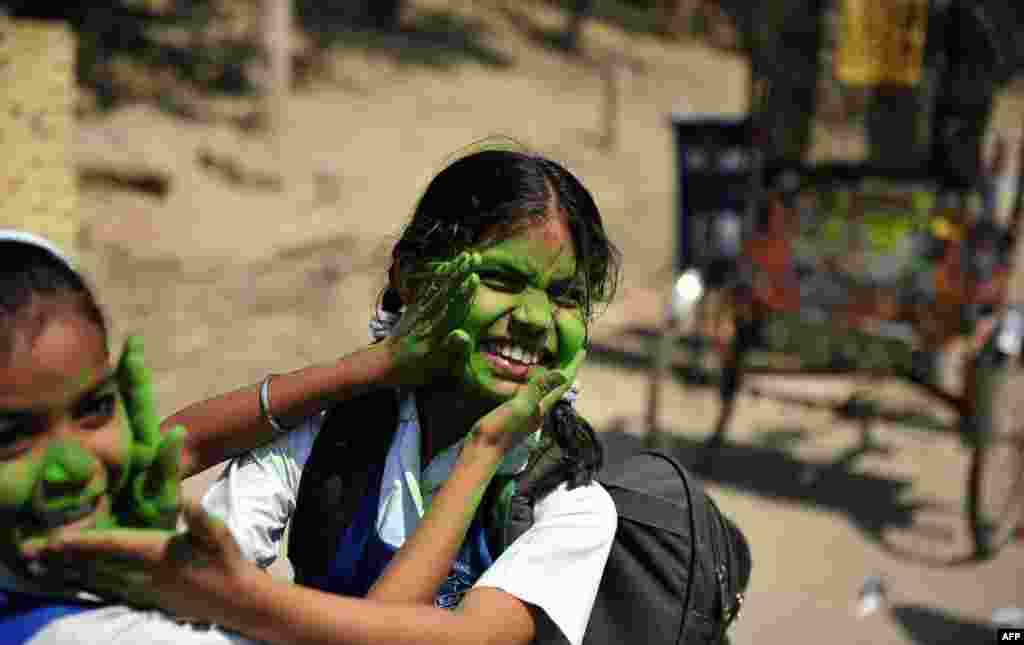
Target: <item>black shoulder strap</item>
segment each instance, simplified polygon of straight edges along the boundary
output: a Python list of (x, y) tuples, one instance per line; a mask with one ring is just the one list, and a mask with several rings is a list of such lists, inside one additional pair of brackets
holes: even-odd
[(522, 473), (512, 476), (495, 477), (488, 491), (488, 496), (483, 502), (491, 508), (489, 517), (488, 536), (496, 557), (534, 524), (533, 508), (536, 501), (544, 496), (566, 477), (555, 474), (563, 466), (561, 448), (552, 440), (532, 455), (530, 461)]
[(295, 582), (316, 587), (315, 581), (325, 574), (340, 539), (369, 489), (372, 470), (371, 465), (383, 463), (397, 427), (398, 417), (398, 402), (394, 390), (377, 391), (336, 405), (328, 410), (301, 476), (295, 511), (292, 518), (289, 538), (288, 555), (295, 572)]
[[(712, 556), (710, 578), (703, 582), (715, 590), (719, 612), (716, 622), (718, 629), (716, 640), (722, 640), (726, 629), (738, 614), (743, 599), (740, 577), (738, 555), (734, 550), (733, 528), (712, 499), (677, 460), (666, 454), (656, 451), (643, 453), (662, 458), (672, 465), (684, 483), (689, 503), (689, 516), (693, 539), (691, 561), (695, 563), (698, 559), (697, 549), (699, 541), (709, 545)], [(684, 617), (689, 615), (694, 586), (701, 583), (696, 579), (698, 567), (693, 567), (685, 605)], [(686, 633), (687, 621), (683, 620), (678, 641), (683, 644)]]

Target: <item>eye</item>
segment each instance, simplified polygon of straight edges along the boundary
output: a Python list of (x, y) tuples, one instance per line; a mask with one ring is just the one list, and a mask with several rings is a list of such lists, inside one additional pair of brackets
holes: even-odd
[(574, 285), (556, 287), (551, 289), (551, 298), (559, 305), (565, 307), (581, 307), (585, 300), (585, 295), (584, 291), (581, 287)]
[(481, 271), (479, 274), (481, 282), (488, 287), (495, 290), (510, 293), (515, 293), (521, 291), (526, 285), (526, 280), (512, 273), (493, 271)]
[(109, 392), (87, 397), (81, 401), (74, 411), (74, 419), (84, 421), (87, 428), (96, 428), (103, 425), (113, 416), (116, 409), (117, 398), (115, 393)]

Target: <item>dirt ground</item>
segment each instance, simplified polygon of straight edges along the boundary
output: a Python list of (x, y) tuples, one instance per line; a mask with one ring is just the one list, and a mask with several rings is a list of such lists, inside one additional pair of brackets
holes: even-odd
[[(617, 147), (600, 148), (602, 81), (592, 66), (540, 47), (530, 33), (559, 26), (562, 15), (534, 4), (522, 15), (490, 3), (414, 2), (417, 11), (443, 4), (482, 26), (477, 45), (514, 62), (508, 68), (470, 61), (443, 68), (402, 64), (384, 53), (344, 49), (330, 59), (330, 77), (295, 93), (279, 166), (264, 141), (237, 133), (229, 124), (184, 121), (138, 106), (83, 124), (78, 153), (117, 155), (170, 172), (174, 183), (164, 199), (92, 186), (83, 193), (82, 257), (114, 321), (115, 335), (142, 332), (155, 373), (161, 413), (278, 372), (337, 357), (367, 342), (366, 320), (385, 275), (389, 248), (429, 178), (458, 150), (489, 135), (507, 135), (565, 162), (592, 190), (626, 261), (621, 299), (598, 323), (597, 334), (612, 337), (631, 318), (654, 315), (671, 273), (676, 195), (674, 154), (668, 118), (673, 111), (740, 112), (745, 108), (746, 69), (742, 60), (693, 44), (672, 44), (593, 23), (584, 34), (589, 58), (596, 61), (616, 52), (628, 54), (632, 70), (624, 80)], [(752, 540), (755, 566), (750, 592), (733, 643), (925, 644), (988, 643), (987, 619), (999, 607), (1024, 606), (1024, 544), (1013, 545), (989, 563), (948, 566), (924, 563), (927, 558), (950, 559), (965, 548), (962, 516), (967, 453), (953, 435), (881, 424), (874, 434), (882, 448), (848, 463), (842, 457), (860, 441), (857, 427), (821, 411), (744, 395), (722, 466), (707, 482), (724, 510), (736, 518)], [(639, 367), (592, 360), (581, 370), (581, 410), (620, 448), (636, 442), (647, 398), (647, 374)], [(710, 390), (667, 386), (659, 422), (679, 438), (683, 458), (711, 426), (717, 403)], [(284, 191), (229, 180), (195, 162), (201, 150), (229, 154), (253, 169), (286, 168)], [(889, 600), (886, 608), (861, 620), (854, 615), (855, 596), (866, 577), (882, 575)], [(1000, 98), (993, 128), (1020, 142), (1024, 97), (1017, 93)], [(852, 384), (788, 383), (788, 391), (841, 397)], [(186, 482), (189, 494), (198, 496), (218, 468)], [(908, 401), (907, 391), (889, 384), (885, 392), (893, 401)]]

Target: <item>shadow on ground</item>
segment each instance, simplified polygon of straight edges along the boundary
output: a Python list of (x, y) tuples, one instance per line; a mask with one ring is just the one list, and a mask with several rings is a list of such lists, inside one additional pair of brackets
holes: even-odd
[(538, 24), (530, 18), (528, 14), (509, 5), (500, 8), (506, 20), (536, 45), (553, 52), (565, 55), (574, 55), (578, 53), (571, 43), (569, 35), (564, 27), (554, 28), (549, 28)]
[(909, 605), (892, 607), (891, 613), (896, 622), (901, 626), (909, 638), (920, 645), (954, 645), (979, 644), (995, 642), (995, 631), (990, 625), (972, 622), (941, 610), (920, 606)]
[[(625, 31), (637, 34), (662, 35), (657, 12), (653, 3), (632, 3), (621, 0), (591, 0), (587, 19), (601, 21), (613, 25)], [(561, 8), (568, 4), (563, 0), (546, 0), (547, 4)], [(647, 4), (651, 6), (641, 6)]]
[[(796, 430), (780, 430), (781, 444), (748, 445), (726, 441), (713, 453), (708, 453), (703, 441), (683, 436), (663, 434), (658, 445), (705, 481), (775, 500), (811, 506), (843, 515), (870, 539), (895, 556), (932, 566), (948, 566), (973, 562), (973, 554), (963, 554), (956, 549), (956, 527), (962, 522), (961, 511), (945, 502), (929, 499), (906, 499), (912, 482), (908, 480), (852, 471), (851, 461), (845, 453), (832, 462), (809, 462), (796, 458), (784, 449), (800, 432)], [(613, 463), (649, 446), (643, 437), (626, 431), (627, 420), (617, 420), (601, 434), (606, 450), (606, 461)], [(889, 536), (894, 529), (911, 534), (918, 547), (912, 548), (891, 542)]]
[(402, 64), (447, 68), (462, 62), (473, 62), (496, 68), (509, 68), (514, 62), (511, 56), (487, 44), (485, 39), (489, 32), (484, 22), (465, 17), (452, 11), (420, 11), (413, 19), (392, 30), (358, 28), (342, 20), (332, 21), (328, 19), (306, 20), (306, 26), (321, 53), (333, 47), (357, 47), (383, 54)]

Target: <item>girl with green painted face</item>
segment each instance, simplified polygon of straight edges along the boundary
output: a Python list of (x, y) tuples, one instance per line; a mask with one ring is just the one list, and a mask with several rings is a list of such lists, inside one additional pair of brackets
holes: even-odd
[[(615, 530), (617, 516), (609, 495), (592, 478), (603, 456), (591, 427), (574, 411), (571, 385), (585, 353), (588, 326), (598, 305), (610, 299), (618, 273), (618, 253), (607, 237), (592, 196), (572, 174), (549, 159), (517, 151), (485, 150), (458, 159), (432, 179), (394, 250), (386, 287), (370, 326), (375, 343), (336, 362), (303, 369), (188, 407), (166, 421), (190, 427), (183, 463), (192, 473), (239, 453), (204, 499), (206, 510), (224, 519), (242, 550), (216, 536), (195, 543), (225, 574), (218, 578), (169, 566), (163, 545), (141, 540), (81, 540), (61, 546), (64, 552), (133, 555), (165, 570), (158, 602), (170, 611), (198, 614), (270, 642), (520, 643), (561, 640), (580, 645)], [(496, 473), (517, 474), (538, 454), (556, 455), (558, 465), (539, 487), (549, 492), (535, 503), (533, 527), (499, 556), (490, 553), (479, 510), (484, 491)], [(355, 517), (347, 527), (332, 526), (329, 502), (338, 481), (354, 482), (335, 470), (349, 452), (372, 456), (358, 467), (367, 493), (346, 510)], [(351, 597), (382, 595), (427, 605), (416, 614), (373, 615), (381, 630), (352, 636)], [(287, 586), (266, 576), (249, 576), (241, 555), (266, 567), (278, 556), (281, 534), (291, 520), (290, 554), (301, 586)]]
[(67, 259), (45, 240), (20, 231), (0, 230), (0, 642), (11, 645), (103, 642), (109, 645), (154, 641), (215, 645), (250, 641), (215, 629), (200, 633), (156, 612), (139, 612), (101, 600), (67, 578), (67, 569), (29, 557), (31, 543), (45, 539), (66, 539), (86, 531), (123, 526), (172, 528), (178, 515), (179, 473), (177, 467), (183, 436), (180, 427), (161, 435), (152, 407), (151, 387), (137, 338), (130, 340), (120, 363), (111, 363), (105, 320), (90, 290)]
[(44, 248), (8, 240), (0, 242), (0, 280), (0, 471), (0, 509), (6, 520), (2, 522), (4, 563), (17, 567), (16, 548), (20, 541), (44, 531), (111, 524), (113, 520), (111, 501), (129, 472), (132, 442), (129, 427), (118, 418), (117, 381), (107, 353), (105, 322), (88, 289), (68, 266)]
[[(207, 625), (200, 628), (158, 612), (138, 610), (128, 605), (158, 606), (168, 593), (188, 597), (196, 610), (181, 611), (192, 619), (208, 618), (218, 596), (190, 583), (183, 591), (174, 586), (185, 576), (196, 575), (207, 585), (217, 580), (221, 591), (245, 584), (246, 573), (258, 570), (243, 561), (225, 525), (194, 507), (186, 509), (188, 532), (163, 531), (177, 525), (179, 462), (184, 431), (180, 426), (161, 435), (154, 412), (151, 377), (142, 359), (140, 340), (131, 336), (117, 365), (110, 362), (105, 320), (92, 294), (68, 260), (47, 241), (23, 232), (0, 230), (0, 517), (0, 641), (6, 645), (56, 645), (89, 642), (124, 645), (146, 642), (171, 642), (189, 645), (219, 645), (251, 643), (246, 637)], [(481, 440), (467, 447), (450, 484), (439, 494), (419, 536), (428, 548), (419, 547), (430, 561), (438, 560), (437, 546), (458, 539), (463, 509), (479, 496), (479, 486), (503, 451), (486, 437), (507, 435), (501, 429), (515, 423), (516, 407), (508, 406), (489, 415), (480, 432)], [(343, 608), (351, 622), (334, 634), (348, 642), (388, 642), (389, 624), (397, 618), (417, 619), (418, 609), (394, 604), (410, 594), (431, 593), (437, 585), (416, 576), (431, 567), (417, 567), (415, 539), (409, 548), (384, 577), (374, 600), (358, 600)], [(119, 539), (158, 550), (138, 553), (134, 564), (97, 553), (68, 551), (54, 561), (58, 547), (86, 538), (111, 546)], [(562, 392), (550, 380), (540, 379), (519, 400), (528, 409), (545, 407)], [(128, 606), (103, 599), (122, 598)]]

